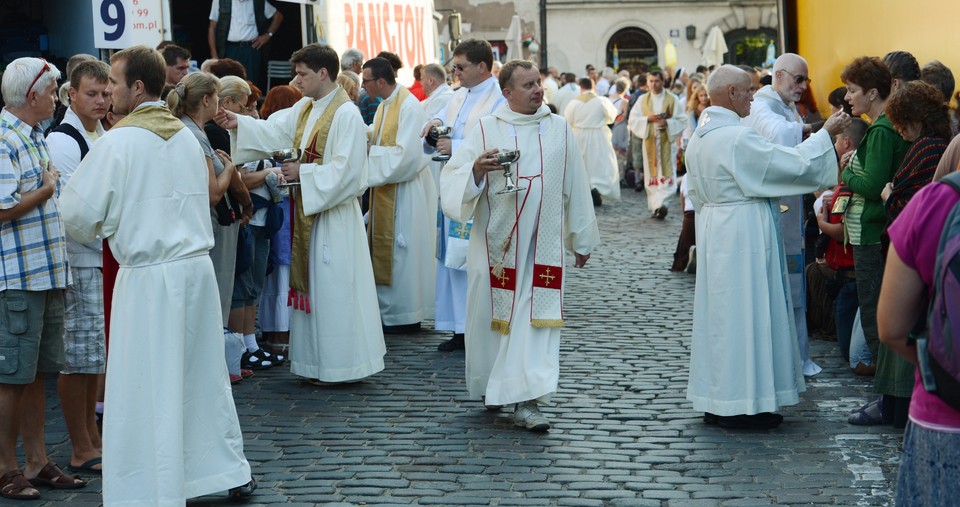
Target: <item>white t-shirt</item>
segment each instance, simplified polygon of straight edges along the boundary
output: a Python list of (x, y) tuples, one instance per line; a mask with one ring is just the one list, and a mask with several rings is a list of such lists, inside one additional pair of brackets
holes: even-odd
[[(254, 0), (232, 0), (231, 22), (227, 37), (227, 42), (242, 42), (251, 41), (260, 35), (256, 23), (256, 18), (254, 12)], [(218, 22), (219, 14), (219, 0), (213, 0), (209, 17), (210, 21)], [(264, 2), (264, 16), (268, 19), (272, 18), (276, 12), (276, 8), (272, 6), (269, 2)]]

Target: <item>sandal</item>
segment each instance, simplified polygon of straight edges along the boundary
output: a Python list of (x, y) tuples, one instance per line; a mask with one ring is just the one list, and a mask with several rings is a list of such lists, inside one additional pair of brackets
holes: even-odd
[(259, 349), (253, 352), (244, 352), (241, 359), (241, 369), (258, 370), (270, 368), (276, 365), (276, 363), (270, 359), (267, 358), (266, 353), (263, 349)]
[(31, 484), (35, 486), (43, 484), (51, 487), (54, 489), (78, 489), (86, 486), (86, 482), (75, 476), (67, 474), (54, 463), (50, 461), (43, 467), (35, 478), (28, 479)]
[[(40, 498), (40, 493), (23, 475), (19, 469), (14, 469), (0, 477), (0, 495), (4, 498), (19, 500), (35, 500)], [(28, 490), (33, 490), (33, 493), (24, 493)]]
[(861, 407), (852, 413), (848, 418), (848, 423), (853, 425), (870, 426), (879, 425), (883, 423), (883, 417), (880, 398)]

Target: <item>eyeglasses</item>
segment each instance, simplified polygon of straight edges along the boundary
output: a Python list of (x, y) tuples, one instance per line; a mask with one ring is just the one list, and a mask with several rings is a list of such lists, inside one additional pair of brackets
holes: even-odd
[(782, 68), (781, 71), (786, 73), (793, 77), (795, 85), (799, 85), (803, 83), (810, 84), (811, 80), (806, 76), (794, 74)]
[(33, 80), (28, 88), (24, 98), (29, 98), (30, 92), (37, 83), (44, 73), (50, 71), (50, 67), (46, 60), (42, 58), (37, 58), (43, 62), (43, 66), (40, 71)]
[(468, 67), (478, 65), (473, 63), (467, 62), (467, 64), (457, 64), (453, 65), (453, 69), (457, 71), (462, 72)]
[(375, 81), (378, 79), (376, 78), (371, 78), (369, 79), (365, 78), (361, 78), (362, 80), (362, 84), (366, 84), (366, 83)]

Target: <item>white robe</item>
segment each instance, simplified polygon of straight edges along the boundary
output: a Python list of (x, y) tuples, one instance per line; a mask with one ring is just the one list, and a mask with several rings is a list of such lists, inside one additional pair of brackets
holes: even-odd
[(782, 406), (796, 404), (805, 388), (787, 282), (787, 268), (780, 236), (779, 196), (812, 191), (837, 184), (837, 159), (828, 133), (822, 130), (794, 149), (767, 142), (756, 130), (742, 126), (736, 112), (714, 106), (705, 110), (686, 151), (690, 196), (696, 211), (697, 266), (690, 373), (687, 395), (695, 410), (725, 416), (775, 411)]
[(616, 200), (620, 198), (620, 184), (619, 168), (612, 142), (612, 134), (608, 125), (616, 121), (617, 111), (609, 99), (590, 92), (591, 98), (585, 102), (577, 98), (570, 102), (563, 115), (570, 126), (576, 139), (588, 173), (591, 187), (596, 189), (604, 198)]
[(214, 243), (209, 211), (208, 181), (205, 157), (194, 135), (185, 127), (167, 140), (139, 127), (117, 127), (105, 134), (82, 161), (60, 198), (67, 233), (75, 240), (86, 244), (99, 234), (107, 238), (120, 267), (114, 289), (106, 383), (103, 443), (103, 505), (184, 506), (186, 499), (238, 487), (250, 480), (250, 467), (243, 454), (243, 439), (223, 358), (224, 340), (217, 285), (208, 251)]
[[(298, 309), (292, 312), (290, 327), (290, 344), (291, 370), (295, 375), (330, 382), (359, 380), (384, 369), (385, 347), (367, 238), (357, 198), (366, 187), (366, 127), (355, 105), (348, 102), (337, 108), (324, 149), (323, 164), (300, 164), (300, 177), (303, 209), (306, 215), (316, 215), (311, 234), (309, 258), (309, 295), (311, 314)], [(272, 151), (293, 145), (299, 113), (312, 99), (304, 98), (290, 108), (276, 112), (264, 121), (238, 115), (239, 127), (231, 133), (235, 163), (240, 163), (269, 157)], [(309, 145), (312, 128), (333, 97), (334, 91), (315, 101), (307, 121), (300, 148)]]
[[(789, 208), (781, 217), (783, 241), (788, 265), (791, 293), (800, 351), (804, 366), (803, 370), (805, 375), (810, 376), (815, 375), (823, 369), (809, 357), (809, 341), (805, 309), (806, 303), (804, 243), (804, 224), (803, 195), (784, 196), (779, 200)], [(768, 141), (788, 147), (795, 147), (803, 141), (803, 123), (794, 104), (786, 105), (771, 85), (767, 85), (761, 88), (755, 95), (749, 116), (740, 120), (743, 125), (755, 128)]]
[(559, 88), (554, 97), (554, 102), (552, 103), (557, 109), (559, 115), (564, 116), (566, 108), (571, 100), (575, 99), (580, 93), (580, 87), (575, 83), (567, 83)]
[(430, 159), (423, 152), (419, 135), (421, 127), (426, 121), (421, 103), (411, 93), (402, 104), (397, 105), (398, 85), (390, 96), (380, 103), (381, 119), (385, 119), (391, 107), (400, 107), (395, 147), (379, 146), (380, 139), (374, 139), (369, 151), (367, 163), (368, 186), (376, 187), (386, 184), (397, 184), (396, 192), (391, 284), (376, 286), (382, 323), (387, 327), (417, 323), (434, 317), (436, 263), (434, 254), (436, 237), (437, 187), (428, 165)]
[[(469, 281), (466, 334), (466, 380), (470, 398), (479, 400), (483, 395), (487, 404), (502, 405), (536, 399), (544, 401), (557, 389), (559, 373), (560, 328), (532, 327), (530, 323), (534, 251), (539, 208), (528, 207), (520, 214), (518, 231), (515, 237), (517, 254), (515, 304), (509, 335), (503, 335), (491, 330), (491, 312), (490, 273), (485, 232), (489, 221), (488, 199), (522, 198), (526, 193), (539, 190), (538, 186), (510, 195), (495, 195), (500, 188), (489, 188), (483, 180), (479, 188), (474, 182), (472, 168), (474, 160), (484, 151), (481, 129), (474, 129), (445, 167), (441, 177), (441, 201), (444, 213), (453, 219), (461, 222), (473, 218), (475, 234), (471, 234), (467, 269)], [(565, 245), (570, 250), (585, 255), (590, 254), (599, 241), (588, 178), (573, 135), (561, 117), (551, 114), (544, 105), (536, 115), (519, 115), (504, 105), (495, 114), (499, 117), (510, 118), (515, 130), (522, 161), (514, 166), (516, 180), (538, 174), (541, 166), (538, 134), (541, 128), (536, 119), (543, 118), (544, 145), (566, 147), (563, 188)]]
[[(666, 129), (656, 128), (654, 134), (656, 138), (656, 149), (659, 154), (661, 143), (668, 142), (670, 146), (670, 161), (673, 177), (668, 179), (662, 177), (656, 182), (651, 182), (651, 177), (654, 172), (647, 157), (643, 156), (644, 174), (644, 190), (647, 195), (647, 208), (653, 211), (670, 203), (676, 192), (676, 160), (678, 139), (686, 127), (687, 119), (685, 112), (680, 106), (680, 99), (667, 90), (658, 95), (649, 92), (654, 113), (662, 113), (665, 94), (670, 94), (675, 102), (671, 117), (666, 119)], [(629, 115), (628, 128), (632, 134), (641, 140), (637, 145), (643, 151), (643, 140), (647, 137), (650, 126), (647, 117), (643, 112), (642, 105), (645, 97), (641, 95), (635, 103)], [(657, 170), (658, 175), (662, 171)]]
[(453, 96), (454, 91), (448, 84), (440, 84), (424, 101), (420, 102), (426, 113), (426, 118), (432, 118), (445, 108)]
[[(466, 322), (467, 285), (467, 275), (466, 270), (446, 267), (446, 254), (448, 247), (448, 234), (453, 229), (451, 220), (441, 213), (437, 216), (438, 232), (438, 256), (436, 282), (435, 330), (464, 333)], [(444, 124), (453, 128), (450, 136), (453, 155), (457, 152), (464, 138), (478, 122), (479, 118), (491, 113), (505, 102), (496, 78), (491, 77), (471, 88), (462, 87), (456, 90), (446, 106), (430, 119), (440, 119)], [(436, 153), (435, 149), (424, 143), (426, 153)]]

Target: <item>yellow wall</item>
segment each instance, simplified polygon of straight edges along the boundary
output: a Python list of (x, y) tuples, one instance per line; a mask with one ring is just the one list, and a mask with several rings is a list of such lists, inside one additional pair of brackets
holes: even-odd
[(825, 115), (829, 111), (827, 97), (830, 91), (843, 84), (838, 78), (844, 66), (858, 56), (882, 56), (892, 50), (907, 50), (916, 57), (921, 67), (930, 60), (937, 59), (951, 69), (960, 85), (960, 1), (951, 0), (797, 0), (797, 23), (799, 54), (808, 60), (810, 76), (819, 107)]

